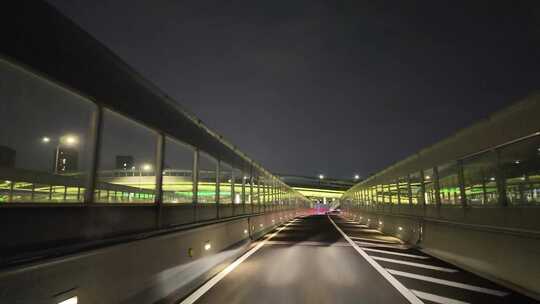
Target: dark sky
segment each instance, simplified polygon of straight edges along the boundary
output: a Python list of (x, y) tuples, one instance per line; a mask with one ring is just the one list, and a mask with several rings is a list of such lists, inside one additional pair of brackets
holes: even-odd
[(381, 169), (435, 142), (540, 88), (540, 1), (293, 1), (222, 1), (146, 1), (90, 1), (50, 0), (54, 5), (116, 53), (143, 75), (264, 166), (274, 172), (311, 175), (321, 172), (329, 176), (349, 178), (355, 173), (366, 175)]

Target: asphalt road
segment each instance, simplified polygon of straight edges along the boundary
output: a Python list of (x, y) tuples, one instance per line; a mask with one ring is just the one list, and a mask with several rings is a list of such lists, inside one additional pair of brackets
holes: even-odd
[(195, 303), (386, 303), (445, 303), (452, 304), (475, 303), (538, 303), (532, 300), (435, 258), (401, 244), (398, 239), (384, 235), (377, 231), (336, 216), (317, 215), (297, 219), (268, 234), (263, 245), (238, 260), (239, 264), (210, 287), (203, 285), (198, 292)]

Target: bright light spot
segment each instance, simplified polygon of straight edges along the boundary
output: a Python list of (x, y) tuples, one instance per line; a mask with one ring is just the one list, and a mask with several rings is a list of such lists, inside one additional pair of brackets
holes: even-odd
[(424, 177), (427, 179), (425, 180), (428, 180), (432, 177), (429, 176)]
[(78, 302), (78, 298), (79, 297), (75, 296), (73, 297), (72, 297), (68, 299), (58, 303), (59, 304), (77, 304)]
[(522, 178), (521, 176), (521, 180), (525, 180), (526, 178), (524, 175)]
[(379, 221), (379, 225), (382, 225), (384, 223), (381, 221)]
[(134, 166), (133, 165), (131, 169), (134, 170), (137, 168)]
[(142, 169), (145, 171), (150, 171), (152, 168), (153, 167), (149, 164), (143, 164)]
[(513, 163), (517, 164), (520, 164), (520, 160), (517, 160)]
[(263, 224), (261, 222), (260, 227), (263, 227)]
[(491, 177), (490, 179), (491, 181), (495, 181), (495, 177)]
[(243, 179), (246, 180), (249, 178), (246, 176), (244, 176)]
[(231, 183), (233, 181), (230, 179), (228, 179), (228, 183)]
[(324, 180), (324, 175), (323, 174), (319, 174), (318, 177), (318, 178), (322, 180), (323, 178)]
[(209, 250), (211, 249), (211, 245), (209, 241), (207, 241), (204, 246), (204, 249), (208, 251)]
[(361, 221), (363, 217), (359, 217), (359, 218)]
[(123, 167), (127, 167), (127, 163), (123, 163)]
[(65, 135), (60, 138), (60, 143), (64, 144), (68, 146), (73, 146), (78, 144), (78, 137), (73, 135)]
[(42, 140), (43, 143), (49, 143), (50, 142), (50, 138), (48, 137), (43, 137)]
[(368, 219), (368, 222), (372, 221), (370, 220), (372, 219)]
[(399, 228), (398, 226), (398, 230), (401, 231), (404, 229), (400, 226)]
[(276, 220), (272, 219), (272, 223), (275, 223), (275, 221)]
[(355, 174), (354, 177), (355, 181), (356, 180), (360, 179), (360, 175), (359, 174)]
[(244, 234), (248, 234), (248, 230), (246, 228), (244, 231)]

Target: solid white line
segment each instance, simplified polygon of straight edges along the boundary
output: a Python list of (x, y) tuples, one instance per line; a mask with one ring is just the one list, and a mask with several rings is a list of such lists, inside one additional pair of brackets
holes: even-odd
[(415, 290), (410, 290), (415, 294), (419, 297), (419, 298), (430, 301), (435, 303), (446, 304), (469, 304), (469, 302), (467, 302), (461, 301), (446, 297), (440, 296), (433, 294), (419, 291)]
[(415, 295), (395, 278), (391, 275), (381, 266), (376, 262), (365, 252), (349, 237), (337, 226), (329, 215), (328, 218), (337, 230), (351, 245), (369, 264), (373, 267), (395, 288), (411, 303), (416, 304), (423, 304), (423, 302)]
[(433, 270), (451, 273), (459, 272), (457, 271), (459, 270), (429, 265), (424, 264), (405, 261), (380, 257), (374, 256), (371, 257), (375, 260), (382, 261), (392, 263), (406, 265), (416, 267)]
[(418, 255), (401, 253), (385, 250), (375, 249), (371, 248), (367, 248), (361, 247), (364, 251), (368, 251), (382, 253), (392, 255), (408, 257), (412, 258), (423, 259), (428, 259), (431, 257), (426, 256), (422, 256)]
[(389, 244), (382, 244), (365, 242), (359, 241), (355, 241), (355, 243), (356, 243), (362, 247), (368, 247), (383, 248), (387, 248), (401, 250), (407, 250), (411, 248), (402, 244), (393, 244), (395, 245)]
[(280, 228), (274, 233), (262, 241), (228, 266), (223, 270), (208, 281), (191, 294), (179, 304), (191, 304), (198, 300), (202, 296), (210, 289), (214, 286), (228, 274), (234, 270), (237, 267), (244, 261), (261, 248), (272, 238), (278, 234), (282, 230), (292, 222), (289, 222), (284, 226)]
[(389, 244), (400, 244), (400, 243), (396, 241), (396, 242), (389, 241), (385, 240), (374, 239), (370, 238), (354, 237), (349, 237), (353, 240), (358, 240), (368, 242), (382, 243)]
[(491, 289), (457, 282), (440, 279), (435, 278), (426, 276), (409, 273), (390, 269), (387, 269), (388, 272), (394, 275), (411, 278), (443, 285), (464, 289), (477, 292), (482, 293), (493, 295), (501, 297), (508, 295), (508, 293), (506, 292)]

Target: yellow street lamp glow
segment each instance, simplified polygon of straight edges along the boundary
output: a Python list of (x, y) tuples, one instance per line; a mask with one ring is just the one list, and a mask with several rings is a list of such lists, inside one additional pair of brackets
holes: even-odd
[(153, 167), (149, 164), (143, 164), (142, 169), (145, 171), (150, 171), (152, 168)]
[(68, 134), (61, 137), (60, 138), (60, 144), (68, 146), (74, 146), (78, 144), (79, 140), (77, 136), (69, 134)]
[(211, 249), (211, 245), (209, 241), (207, 241), (204, 246), (204, 249), (207, 251)]

